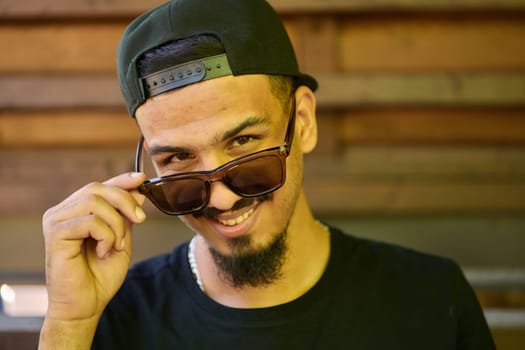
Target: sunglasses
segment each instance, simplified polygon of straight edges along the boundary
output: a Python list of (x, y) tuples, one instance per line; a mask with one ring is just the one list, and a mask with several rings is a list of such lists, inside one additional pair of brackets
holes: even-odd
[[(209, 171), (201, 171), (181, 173), (149, 179), (138, 187), (138, 191), (144, 195), (162, 212), (169, 215), (179, 215), (196, 213), (204, 209), (209, 204), (211, 183), (220, 181), (236, 194), (246, 198), (262, 196), (270, 193), (278, 189), (284, 184), (286, 177), (286, 159), (289, 155), (293, 139), (295, 120), (295, 99), (292, 93), (292, 104), (284, 144), (280, 146), (266, 149), (240, 157)], [(138, 143), (135, 161), (135, 172), (142, 172), (142, 154), (144, 139), (142, 135)]]

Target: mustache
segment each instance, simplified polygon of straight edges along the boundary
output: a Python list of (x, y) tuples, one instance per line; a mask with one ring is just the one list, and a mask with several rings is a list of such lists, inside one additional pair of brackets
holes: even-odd
[(235, 202), (231, 208), (227, 210), (221, 210), (214, 207), (207, 207), (199, 212), (192, 214), (195, 218), (205, 217), (210, 219), (214, 219), (224, 212), (234, 211), (239, 210), (243, 208), (251, 206), (255, 201), (262, 202), (272, 199), (272, 193), (270, 193), (262, 196), (246, 198), (242, 198)]

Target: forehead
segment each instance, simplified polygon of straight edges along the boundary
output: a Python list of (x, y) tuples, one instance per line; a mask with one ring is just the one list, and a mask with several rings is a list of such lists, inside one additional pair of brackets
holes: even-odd
[(221, 123), (227, 120), (232, 121), (251, 116), (267, 116), (280, 112), (280, 101), (272, 94), (268, 77), (263, 75), (243, 75), (241, 76), (227, 76), (191, 85), (159, 95), (149, 99), (137, 110), (136, 118), (140, 128), (146, 139), (156, 138), (160, 134), (198, 124), (210, 124)]

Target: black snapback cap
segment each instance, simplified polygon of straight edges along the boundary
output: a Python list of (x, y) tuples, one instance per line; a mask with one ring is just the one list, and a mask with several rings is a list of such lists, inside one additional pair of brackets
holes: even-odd
[[(261, 74), (290, 76), (295, 77), (298, 85), (305, 85), (315, 91), (318, 85), (314, 78), (299, 71), (296, 56), (290, 40), (281, 20), (272, 7), (264, 0), (172, 0), (138, 17), (128, 26), (121, 39), (117, 57), (117, 66), (119, 83), (130, 114), (134, 116), (138, 107), (150, 97), (185, 85), (226, 75)], [(193, 61), (171, 67), (144, 77), (138, 76), (137, 61), (144, 53), (164, 44), (202, 34), (214, 35), (220, 40), (225, 50), (225, 54)]]

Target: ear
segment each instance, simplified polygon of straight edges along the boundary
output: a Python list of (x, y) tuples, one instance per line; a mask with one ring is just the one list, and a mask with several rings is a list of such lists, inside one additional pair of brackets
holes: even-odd
[(299, 144), (303, 153), (309, 153), (314, 149), (317, 143), (318, 134), (316, 116), (316, 99), (314, 94), (307, 86), (301, 86), (295, 91), (296, 105), (296, 114), (295, 137), (296, 142)]

